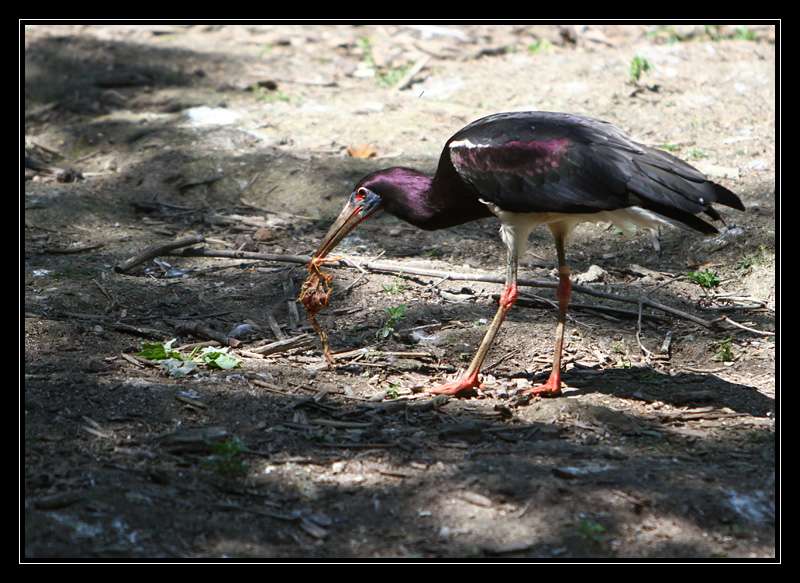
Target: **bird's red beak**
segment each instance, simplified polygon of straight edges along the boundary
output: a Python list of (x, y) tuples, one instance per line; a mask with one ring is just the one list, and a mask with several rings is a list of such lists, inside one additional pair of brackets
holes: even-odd
[(333, 249), (359, 224), (380, 210), (382, 201), (379, 196), (366, 189), (361, 188), (351, 195), (340, 214), (331, 226), (314, 254), (314, 259), (322, 259)]

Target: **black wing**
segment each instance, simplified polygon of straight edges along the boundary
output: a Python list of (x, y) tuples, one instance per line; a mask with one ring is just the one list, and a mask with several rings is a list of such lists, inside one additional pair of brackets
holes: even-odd
[(717, 229), (695, 216), (703, 211), (713, 219), (721, 218), (710, 204), (716, 203), (744, 210), (742, 203), (734, 193), (710, 181), (700, 172), (672, 155), (634, 142), (609, 123), (573, 115), (542, 112), (522, 112), (493, 115), (470, 124), (451, 138), (446, 147), (451, 164), (460, 177), (478, 191), (481, 197), (508, 211), (527, 212), (589, 213), (639, 206), (706, 233), (715, 233)]

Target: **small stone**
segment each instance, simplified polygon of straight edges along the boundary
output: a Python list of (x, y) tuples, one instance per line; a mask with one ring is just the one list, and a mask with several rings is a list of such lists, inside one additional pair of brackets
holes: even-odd
[(579, 274), (573, 277), (573, 281), (578, 284), (583, 284), (592, 283), (604, 280), (608, 273), (600, 267), (596, 265), (591, 265), (587, 271), (581, 274)]

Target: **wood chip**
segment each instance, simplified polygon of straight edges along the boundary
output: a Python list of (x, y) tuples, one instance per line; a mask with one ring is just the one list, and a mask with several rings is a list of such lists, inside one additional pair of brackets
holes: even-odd
[(483, 507), (487, 508), (493, 506), (492, 501), (488, 498), (476, 492), (470, 491), (463, 491), (456, 495), (458, 498), (476, 506)]
[(107, 439), (112, 437), (113, 435), (109, 433), (87, 426), (82, 426), (81, 429), (97, 437)]
[(535, 543), (527, 542), (511, 542), (513, 543), (487, 545), (480, 548), (486, 553), (496, 555), (516, 553), (527, 551), (534, 547)]
[(180, 395), (176, 395), (176, 400), (187, 404), (193, 407), (204, 409), (208, 408), (206, 404), (194, 399)]
[[(146, 364), (141, 362), (135, 357), (131, 355), (124, 353), (119, 354), (123, 359), (136, 366), (140, 368), (145, 368)], [(149, 365), (153, 364), (148, 362), (148, 366)]]
[(374, 146), (367, 144), (360, 144), (360, 145), (347, 146), (347, 153), (350, 157), (363, 159), (374, 158), (377, 154), (377, 150)]

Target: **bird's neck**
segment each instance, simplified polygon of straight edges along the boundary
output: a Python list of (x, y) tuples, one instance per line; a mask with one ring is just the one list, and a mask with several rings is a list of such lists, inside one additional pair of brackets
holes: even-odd
[(431, 177), (415, 170), (399, 168), (392, 181), (396, 188), (394, 200), (387, 200), (386, 211), (422, 229), (431, 230), (450, 227), (490, 215), (483, 205), (478, 204), (476, 198), (463, 192), (463, 183), (449, 180), (438, 171), (436, 177)]
[(391, 201), (387, 201), (386, 210), (399, 218), (416, 226), (424, 228), (429, 221), (434, 218), (437, 212), (433, 195), (433, 179), (422, 172), (404, 169), (396, 174), (393, 181), (396, 191)]

